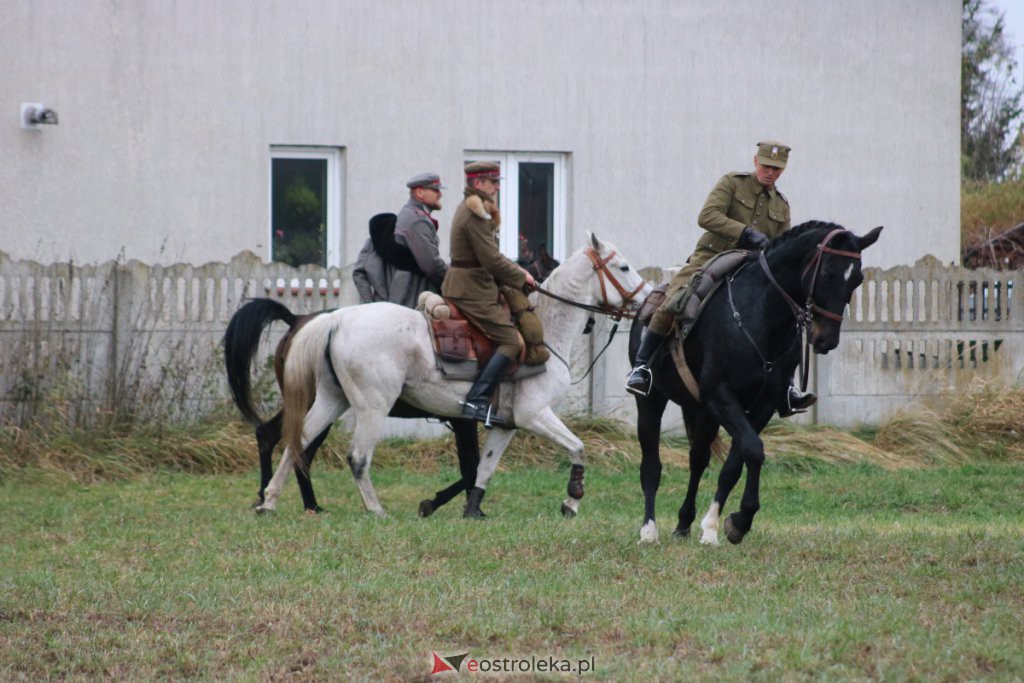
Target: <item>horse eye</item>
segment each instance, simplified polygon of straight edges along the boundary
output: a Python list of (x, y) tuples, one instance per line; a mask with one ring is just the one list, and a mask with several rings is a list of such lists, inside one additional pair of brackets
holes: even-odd
[(629, 269), (629, 265), (624, 265), (620, 267), (620, 271), (623, 272), (628, 272), (630, 268)]

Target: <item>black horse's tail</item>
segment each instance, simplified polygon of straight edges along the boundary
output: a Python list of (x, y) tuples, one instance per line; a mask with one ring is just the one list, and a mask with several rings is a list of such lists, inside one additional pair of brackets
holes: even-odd
[(224, 358), (228, 381), (234, 401), (244, 418), (254, 426), (259, 426), (263, 422), (252, 403), (250, 377), (250, 369), (264, 331), (274, 321), (283, 321), (292, 329), (299, 318), (282, 304), (271, 299), (257, 298), (248, 301), (232, 316), (224, 337)]

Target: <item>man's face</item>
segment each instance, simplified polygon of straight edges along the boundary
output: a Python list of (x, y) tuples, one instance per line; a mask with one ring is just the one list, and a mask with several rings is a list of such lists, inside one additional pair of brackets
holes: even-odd
[(500, 181), (487, 178), (477, 179), (475, 183), (476, 188), (493, 198), (496, 196), (500, 188)]
[(432, 210), (442, 210), (442, 205), (441, 199), (442, 197), (442, 191), (438, 189), (434, 189), (423, 187), (419, 187), (414, 190), (414, 197), (419, 201)]
[(768, 189), (772, 189), (784, 170), (785, 169), (772, 166), (762, 165), (755, 156), (754, 160), (756, 177), (759, 183)]

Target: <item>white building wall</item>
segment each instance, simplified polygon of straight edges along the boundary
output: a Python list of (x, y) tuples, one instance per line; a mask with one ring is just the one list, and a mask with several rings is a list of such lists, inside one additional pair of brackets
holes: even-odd
[[(754, 142), (773, 136), (795, 150), (780, 186), (792, 202), (794, 223), (813, 218), (833, 219), (858, 232), (885, 223), (884, 243), (866, 256), (866, 266), (911, 263), (928, 252), (947, 262), (957, 258), (959, 238), (959, 97), (960, 3), (956, 0), (734, 1), (524, 0), (489, 3), (430, 0), (346, 1), (284, 0), (136, 0), (132, 2), (2, 0), (0, 31), (0, 248), (16, 258), (101, 262), (118, 255), (161, 263), (223, 261), (245, 249), (268, 255), (268, 163), (271, 144), (344, 147), (342, 263), (351, 262), (364, 239), (369, 215), (401, 206), (408, 176), (437, 169), (450, 187), (441, 220), (443, 247), (456, 202), (464, 149), (565, 152), (569, 154), (569, 246), (581, 246), (585, 229), (613, 241), (638, 265), (670, 266), (685, 260), (697, 238), (696, 213), (721, 173), (750, 168)], [(58, 111), (60, 124), (30, 131), (18, 127), (20, 102), (43, 102)]]

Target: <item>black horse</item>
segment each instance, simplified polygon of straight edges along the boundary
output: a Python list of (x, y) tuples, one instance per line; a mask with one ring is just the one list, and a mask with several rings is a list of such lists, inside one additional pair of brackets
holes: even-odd
[[(223, 342), (226, 373), (233, 400), (244, 418), (255, 427), (260, 464), (260, 486), (254, 508), (263, 502), (265, 489), (273, 475), (272, 454), (282, 437), (282, 410), (266, 421), (261, 418), (252, 402), (250, 377), (251, 365), (258, 350), (260, 340), (266, 328), (275, 321), (285, 322), (290, 327), (275, 349), (274, 366), (277, 382), (281, 385), (284, 364), (292, 337), (303, 325), (325, 311), (297, 316), (282, 304), (271, 299), (256, 298), (248, 301), (236, 311), (229, 322)], [(421, 501), (418, 512), (421, 517), (428, 516), (460, 493), (471, 489), (474, 484), (479, 456), (478, 436), (475, 422), (468, 420), (452, 420), (450, 426), (455, 436), (461, 478), (448, 487), (436, 493), (435, 498)], [(293, 468), (306, 512), (317, 513), (324, 511), (318, 504), (309, 475), (309, 468), (317, 451), (329, 434), (329, 426), (309, 444), (303, 454), (303, 461)], [(388, 414), (393, 417), (420, 418), (433, 416), (399, 401)]]
[[(785, 397), (789, 381), (802, 358), (801, 329), (806, 327), (807, 341), (816, 353), (824, 354), (838, 346), (843, 310), (862, 281), (860, 252), (876, 241), (883, 227), (877, 227), (861, 238), (836, 224), (813, 221), (795, 227), (772, 242), (765, 253), (754, 252), (711, 297), (684, 343), (685, 358), (700, 391), (696, 398), (686, 388), (669, 352), (669, 344), (664, 344), (651, 363), (654, 381), (650, 395), (636, 397), (638, 412), (637, 432), (642, 451), (640, 474), (645, 503), (641, 542), (656, 542), (655, 499), (662, 472), (659, 449), (662, 416), (669, 400), (681, 405), (690, 447), (690, 476), (686, 497), (679, 511), (675, 536), (688, 536), (696, 514), (695, 496), (721, 425), (732, 436), (732, 446), (722, 468), (712, 506), (702, 521), (702, 543), (718, 544), (718, 519), (746, 464), (747, 476), (739, 511), (728, 516), (723, 524), (730, 543), (739, 543), (750, 530), (759, 504), (759, 477), (765, 454), (759, 435)], [(644, 325), (633, 323), (630, 342), (630, 361), (634, 359)]]

